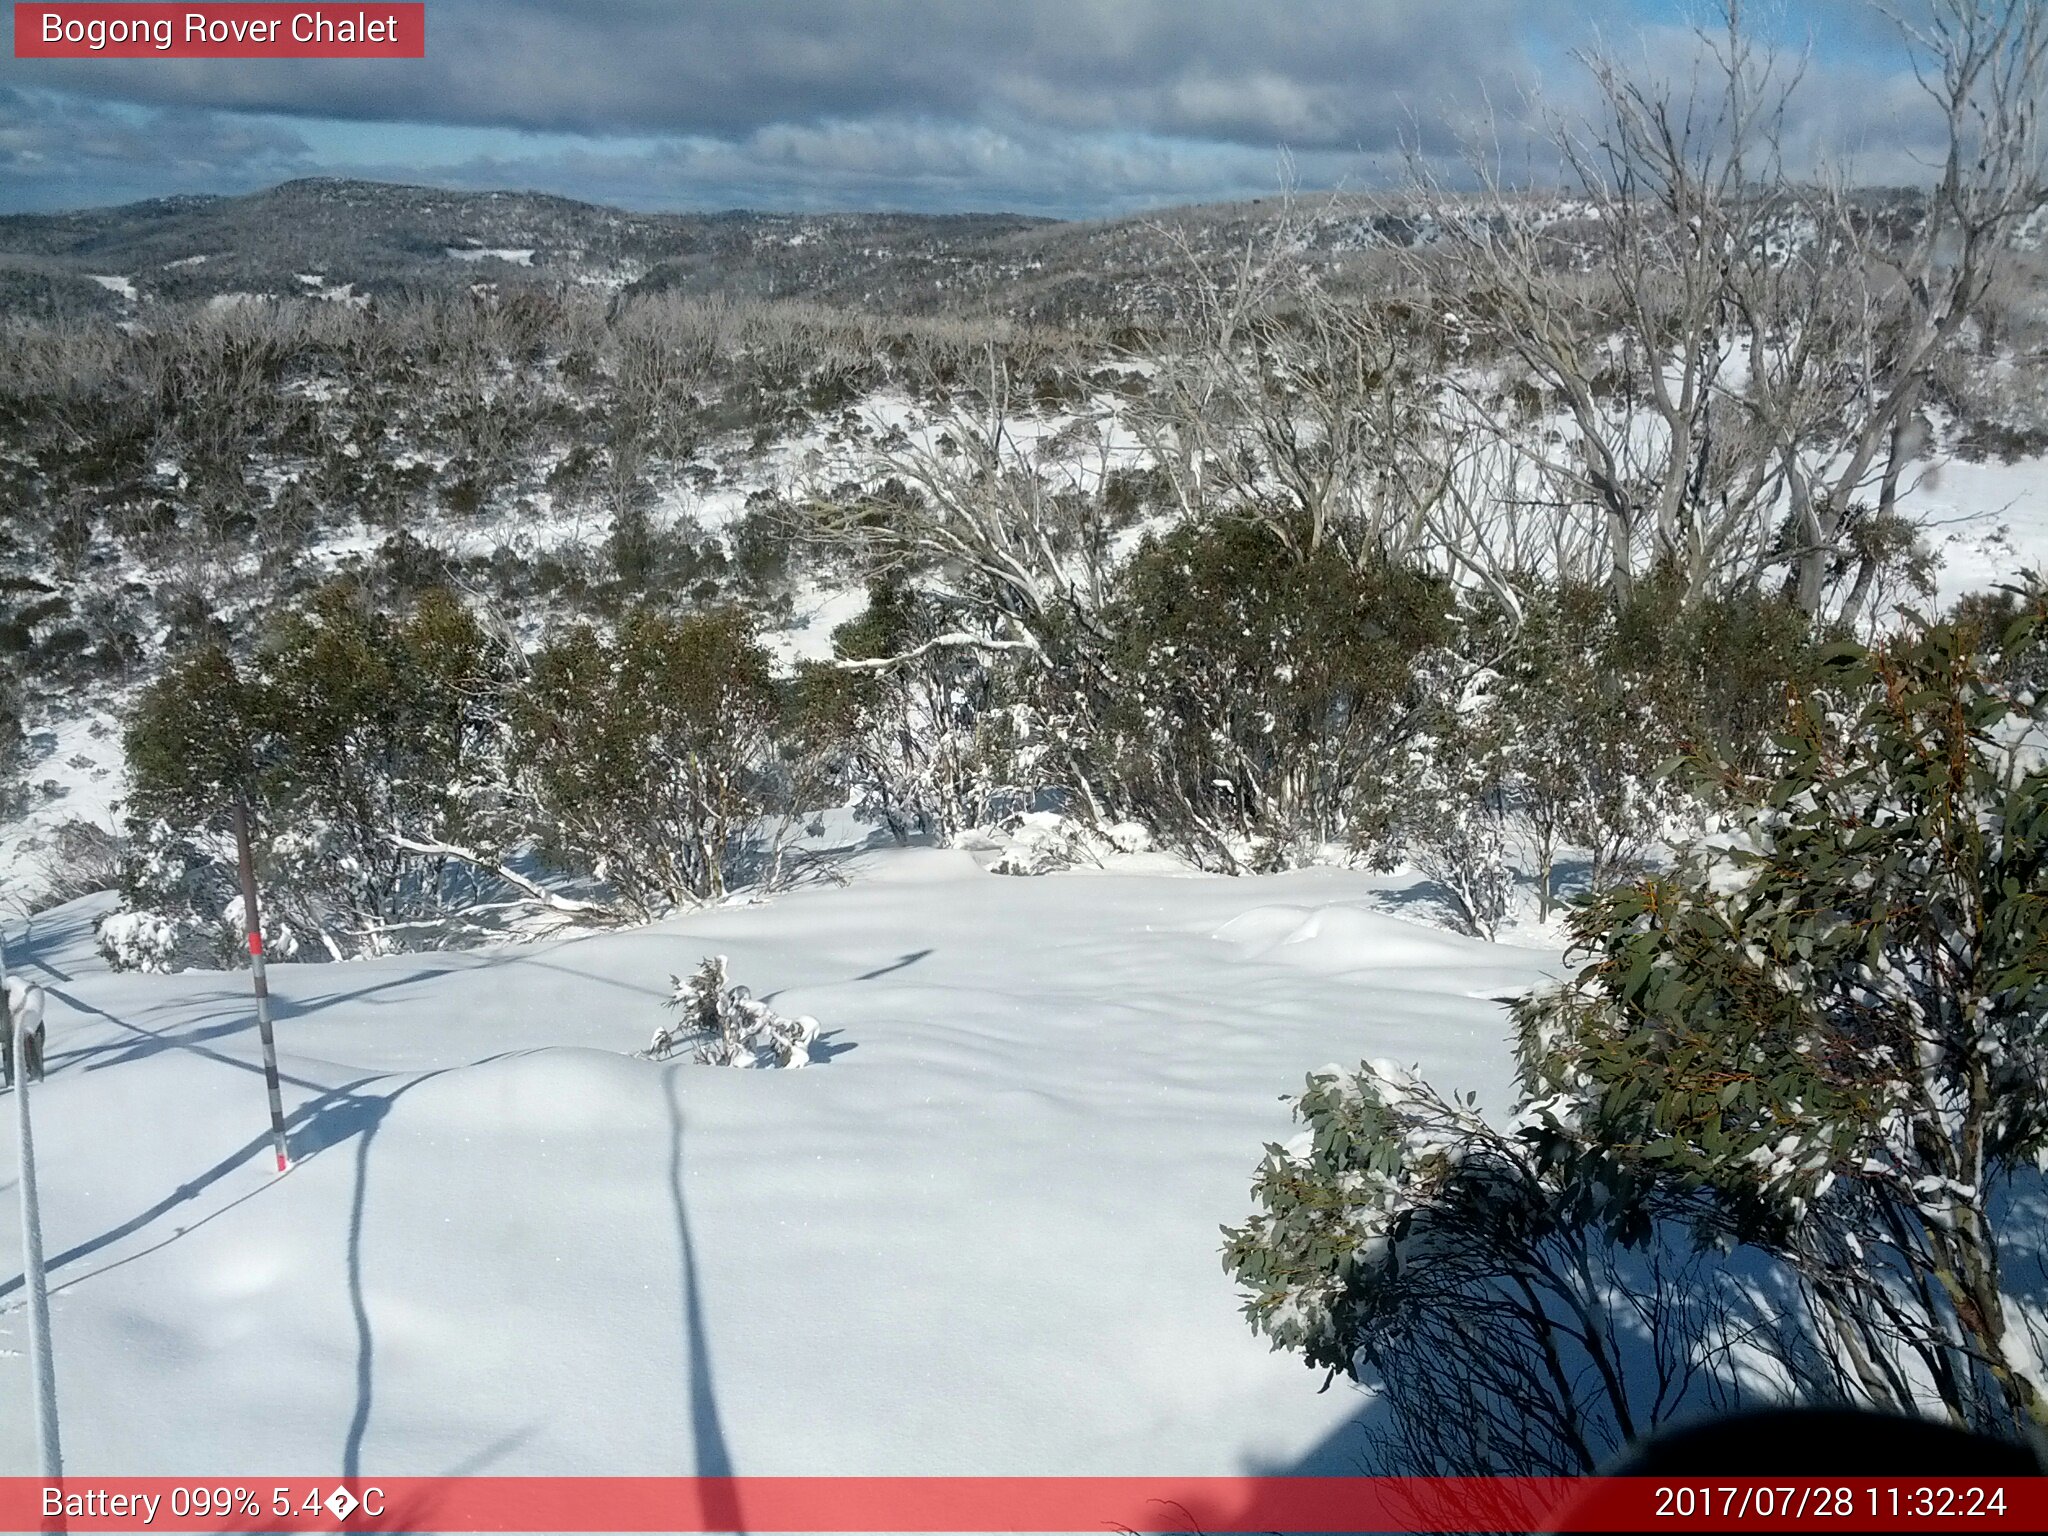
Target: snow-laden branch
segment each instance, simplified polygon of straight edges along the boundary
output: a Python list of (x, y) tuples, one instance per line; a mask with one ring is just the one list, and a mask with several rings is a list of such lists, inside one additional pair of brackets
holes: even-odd
[(947, 648), (965, 649), (1038, 651), (1040, 647), (1032, 640), (982, 637), (956, 631), (938, 635), (907, 651), (890, 657), (866, 659), (833, 659), (826, 664), (837, 670), (852, 672), (879, 672), (909, 663), (935, 650)]
[(526, 894), (530, 899), (551, 910), (564, 913), (609, 918), (615, 916), (613, 909), (605, 904), (561, 897), (500, 863), (469, 850), (445, 842), (414, 839), (393, 831), (386, 831), (383, 835), (386, 841), (400, 850), (432, 857), (450, 857), (492, 875)]

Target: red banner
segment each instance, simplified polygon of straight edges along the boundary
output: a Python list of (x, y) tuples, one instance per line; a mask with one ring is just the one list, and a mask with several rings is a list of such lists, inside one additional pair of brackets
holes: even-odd
[(0, 1530), (26, 1532), (466, 1532), (1131, 1532), (1136, 1533), (1558, 1531), (1895, 1531), (1938, 1528), (2012, 1532), (2048, 1529), (2048, 1478), (1640, 1478), (1578, 1481), (1557, 1479), (900, 1477), (584, 1478), (66, 1478), (55, 1481), (0, 1477)]
[(54, 3), (14, 5), (14, 56), (21, 58), (422, 58), (425, 52), (425, 7), (423, 3), (202, 3), (194, 4)]

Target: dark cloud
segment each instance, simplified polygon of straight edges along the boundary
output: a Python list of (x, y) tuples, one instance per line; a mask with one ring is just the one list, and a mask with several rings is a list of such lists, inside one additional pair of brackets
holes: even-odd
[[(48, 205), (76, 189), (233, 190), (316, 168), (465, 185), (523, 185), (647, 206), (994, 208), (1080, 214), (1273, 190), (1283, 145), (1308, 185), (1379, 180), (1412, 140), (1429, 156), (1453, 155), (1459, 132), (1490, 111), (1518, 138), (1530, 92), (1571, 101), (1584, 85), (1567, 52), (1596, 35), (1661, 38), (1680, 0), (762, 0), (432, 0), (424, 61), (8, 60), (0, 130), (0, 205)], [(1824, 27), (1823, 45), (1847, 54), (1852, 85), (1817, 71), (1819, 112), (1800, 126), (1814, 141), (1831, 126), (1864, 121), (1887, 156), (1901, 136), (1872, 112), (1896, 109), (1895, 80), (1865, 60), (1877, 35), (1850, 0), (1808, 0), (1777, 15), (1783, 35)], [(450, 130), (483, 131), (490, 142), (449, 148)]]
[(277, 123), (183, 105), (136, 111), (51, 93), (0, 86), (0, 187), (7, 202), (24, 207), (68, 206), (111, 198), (145, 197), (192, 190), (241, 189), (301, 173), (311, 164), (309, 147), (301, 135)]
[(1258, 0), (1040, 0), (955, 4), (918, 0), (710, 0), (545, 4), (537, 0), (441, 0), (430, 7), (426, 60), (266, 62), (175, 60), (16, 61), (13, 68), (30, 82), (127, 100), (292, 114), (382, 119), (427, 113), (434, 122), (590, 134), (739, 136), (768, 126), (884, 116), (1029, 123), (1046, 130), (1135, 132), (1326, 149), (1385, 139), (1401, 122), (1400, 102), (1505, 86), (1526, 64), (1521, 44), (1546, 17), (1572, 14), (1566, 5), (1508, 0)]

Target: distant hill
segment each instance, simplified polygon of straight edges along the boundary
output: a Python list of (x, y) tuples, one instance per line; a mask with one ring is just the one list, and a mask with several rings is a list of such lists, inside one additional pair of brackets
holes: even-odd
[[(317, 177), (238, 197), (185, 196), (77, 212), (0, 216), (0, 310), (120, 312), (155, 301), (194, 301), (234, 294), (353, 297), (456, 290), (481, 282), (808, 299), (893, 313), (992, 313), (1039, 319), (1111, 319), (1153, 308), (1190, 250), (1209, 255), (1235, 248), (1272, 221), (1280, 205), (1270, 201), (1177, 210), (1085, 224), (1006, 214), (927, 215), (899, 214), (632, 213), (541, 193), (452, 191)], [(1382, 201), (1352, 200), (1315, 209), (1311, 253), (1333, 258), (1377, 244), (1412, 239), (1416, 221)]]
[(964, 253), (985, 251), (1048, 222), (1016, 216), (681, 214), (635, 214), (549, 195), (508, 192), (459, 192), (349, 180), (307, 179), (241, 197), (179, 197), (77, 212), (0, 217), (0, 305), (59, 294), (85, 307), (104, 308), (126, 302), (119, 281), (135, 290), (136, 301), (205, 299), (232, 293), (286, 295), (349, 290), (358, 296), (465, 287), (477, 282), (587, 285), (617, 289), (640, 282), (760, 296), (849, 296), (929, 281), (961, 267)]

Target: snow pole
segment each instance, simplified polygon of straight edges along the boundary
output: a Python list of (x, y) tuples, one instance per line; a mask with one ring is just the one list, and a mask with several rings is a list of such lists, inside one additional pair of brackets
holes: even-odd
[(37, 1444), (40, 1475), (46, 1482), (62, 1477), (62, 1467), (45, 1261), (42, 1244), (30, 1114), (28, 1066), (23, 1042), (15, 1029), (5, 983), (7, 975), (4, 936), (0, 936), (0, 1033), (11, 1056), (18, 1136), (18, 1179), (24, 1282), (28, 1297), (31, 1373), (36, 1401)]
[(247, 799), (238, 797), (234, 810), (239, 872), (245, 928), (252, 969), (252, 976), (277, 1170), (282, 1175), (289, 1167), (260, 919), (253, 864)]

